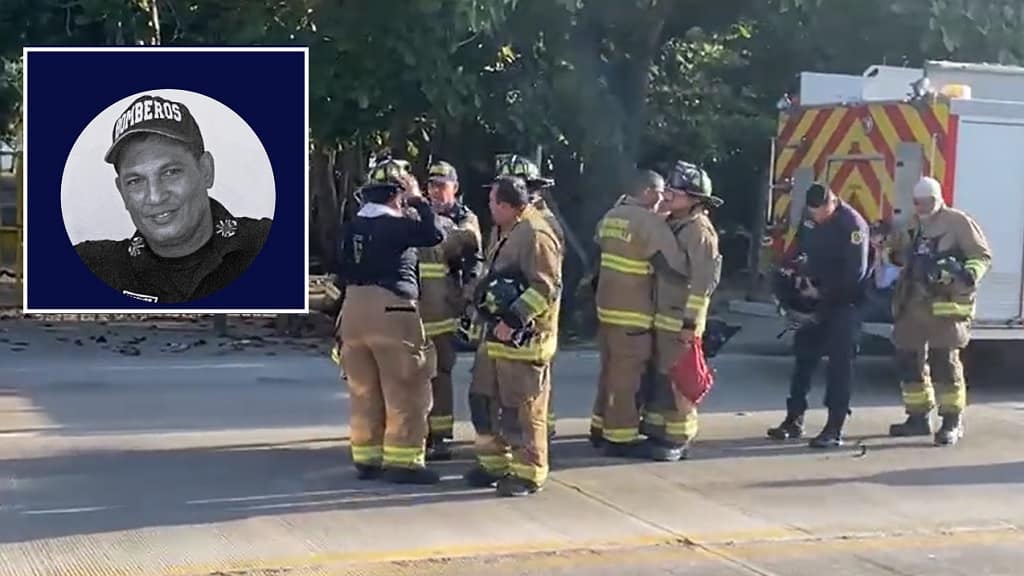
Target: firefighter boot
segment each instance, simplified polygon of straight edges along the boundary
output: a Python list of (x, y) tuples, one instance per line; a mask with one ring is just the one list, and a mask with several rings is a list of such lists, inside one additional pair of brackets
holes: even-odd
[(909, 414), (905, 422), (890, 425), (889, 436), (896, 437), (927, 436), (932, 435), (931, 421), (929, 413), (923, 414)]
[(440, 476), (436, 471), (426, 468), (396, 468), (385, 469), (383, 473), (383, 479), (389, 482), (397, 484), (410, 484), (425, 485), (436, 484), (440, 482)]
[(602, 448), (606, 442), (604, 438), (601, 430), (596, 430), (592, 428), (589, 433), (589, 441), (593, 448), (598, 449)]
[(843, 412), (830, 411), (828, 417), (826, 424), (822, 431), (814, 438), (809, 442), (809, 446), (813, 448), (826, 449), (839, 447), (843, 445), (842, 434), (842, 429), (847, 413)]
[(512, 476), (507, 476), (498, 480), (496, 491), (499, 496), (506, 497), (519, 497), (531, 495), (541, 490), (541, 487), (532, 481)]
[(803, 437), (803, 431), (804, 417), (803, 410), (791, 399), (787, 399), (787, 416), (779, 426), (768, 429), (767, 434), (768, 438), (777, 440), (797, 439)]
[(464, 481), (471, 487), (479, 488), (494, 487), (503, 477), (489, 472), (482, 467), (478, 465), (465, 472), (463, 476)]
[(689, 443), (681, 444), (673, 443), (666, 441), (653, 438), (648, 439), (647, 449), (649, 458), (655, 461), (666, 462), (675, 462), (686, 459), (688, 455)]
[(603, 452), (605, 456), (614, 458), (637, 459), (649, 459), (650, 455), (649, 444), (644, 441), (636, 441), (624, 443), (618, 443), (606, 441), (603, 446)]
[(443, 437), (430, 437), (427, 442), (426, 461), (449, 461), (454, 457), (450, 446)]
[(373, 480), (379, 478), (382, 472), (382, 468), (380, 466), (376, 466), (363, 464), (356, 464), (357, 478), (360, 480)]
[(934, 437), (934, 441), (936, 445), (944, 446), (955, 445), (964, 435), (964, 428), (961, 416), (960, 414), (949, 414), (943, 416), (942, 424)]

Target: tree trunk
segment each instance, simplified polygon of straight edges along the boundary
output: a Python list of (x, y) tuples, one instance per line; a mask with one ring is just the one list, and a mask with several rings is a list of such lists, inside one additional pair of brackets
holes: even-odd
[(336, 193), (333, 176), (333, 165), (331, 154), (319, 145), (315, 145), (310, 158), (310, 197), (317, 209), (316, 228), (316, 237), (321, 265), (324, 270), (330, 270), (331, 265), (336, 259), (336, 237), (339, 221), (339, 213)]

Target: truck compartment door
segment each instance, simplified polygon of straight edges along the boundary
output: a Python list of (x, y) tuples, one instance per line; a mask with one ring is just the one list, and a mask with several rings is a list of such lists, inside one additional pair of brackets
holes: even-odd
[(976, 318), (979, 323), (992, 322), (1005, 322), (1020, 318), (1022, 311), (1024, 252), (1024, 163), (1019, 155), (1024, 148), (1024, 124), (993, 119), (972, 119), (961, 117), (956, 156), (956, 166), (953, 205), (974, 217), (985, 234), (993, 254), (993, 263), (979, 289)]
[(913, 188), (922, 176), (923, 168), (923, 151), (920, 143), (900, 142), (896, 148), (893, 196), (893, 222), (904, 222), (911, 217), (914, 211), (913, 204)]

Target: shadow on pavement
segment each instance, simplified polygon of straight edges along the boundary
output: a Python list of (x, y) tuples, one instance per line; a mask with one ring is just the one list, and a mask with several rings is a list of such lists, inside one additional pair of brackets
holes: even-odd
[(762, 483), (755, 486), (769, 488), (825, 487), (851, 483), (871, 483), (897, 487), (930, 486), (952, 486), (998, 484), (1019, 484), (1024, 478), (1024, 461), (1001, 463), (898, 470), (860, 477), (808, 479)]

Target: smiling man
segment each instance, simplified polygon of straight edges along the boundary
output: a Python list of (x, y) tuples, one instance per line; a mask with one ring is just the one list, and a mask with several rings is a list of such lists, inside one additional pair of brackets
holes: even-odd
[(261, 249), (268, 235), (272, 222), (269, 218), (255, 219), (235, 216), (208, 194), (215, 177), (214, 157), (205, 148), (199, 127), (186, 105), (147, 94), (138, 98), (119, 117), (112, 132), (112, 143), (104, 159), (116, 170), (115, 184), (137, 231), (128, 239), (81, 242), (74, 247), (83, 262), (104, 282), (130, 298), (157, 303), (181, 303), (203, 298), (220, 290), (238, 278), (249, 266)]

